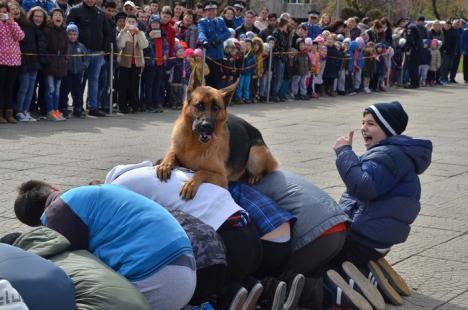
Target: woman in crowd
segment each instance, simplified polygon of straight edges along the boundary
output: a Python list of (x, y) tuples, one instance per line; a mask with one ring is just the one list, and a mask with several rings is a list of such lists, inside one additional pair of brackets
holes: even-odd
[(176, 37), (181, 41), (187, 43), (188, 48), (194, 49), (197, 47), (198, 33), (197, 26), (194, 24), (195, 16), (192, 10), (188, 9), (189, 10), (184, 11), (183, 16), (181, 21), (176, 22), (175, 26), (176, 32)]
[(222, 17), (227, 27), (229, 28), (236, 29), (234, 21), (235, 11), (233, 7), (229, 6), (225, 8), (222, 13)]

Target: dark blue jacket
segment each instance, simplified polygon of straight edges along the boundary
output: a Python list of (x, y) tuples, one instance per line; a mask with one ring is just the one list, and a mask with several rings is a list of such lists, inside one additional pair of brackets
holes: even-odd
[[(68, 53), (70, 56), (68, 59), (68, 72), (72, 74), (81, 74), (85, 72), (89, 65), (90, 61), (89, 56), (84, 56), (89, 53), (86, 48), (82, 43), (78, 42), (72, 43), (68, 41)], [(83, 56), (78, 56), (82, 54)]]
[(227, 40), (231, 35), (224, 21), (221, 17), (218, 17), (212, 20), (207, 18), (203, 18), (197, 23), (198, 29), (198, 41), (203, 44), (208, 42), (208, 46), (206, 50), (206, 56), (212, 59), (217, 60), (222, 60), (224, 52), (223, 42)]
[(308, 33), (308, 37), (310, 37), (313, 41), (320, 33), (321, 35), (322, 29), (319, 25), (315, 24), (313, 25), (308, 23), (307, 26)]
[(461, 53), (463, 53), (466, 55), (468, 55), (468, 28), (465, 28), (462, 33), (461, 37), (460, 46)]
[(30, 310), (46, 310), (55, 309), (72, 310), (76, 309), (74, 289), (74, 284), (71, 279), (67, 276), (63, 270), (48, 260), (36, 255), (13, 246), (0, 243), (0, 278), (8, 280), (21, 296), (24, 302)]
[(24, 0), (22, 3), (22, 7), (25, 12), (27, 12), (32, 8), (38, 6), (45, 10), (48, 14), (54, 9), (58, 7), (55, 2), (56, 1), (47, 0), (43, 1), (39, 0)]
[(430, 65), (431, 61), (431, 53), (429, 48), (423, 48), (421, 54), (421, 58), (420, 65)]
[(424, 172), (431, 164), (432, 145), (431, 141), (400, 135), (385, 139), (359, 157), (354, 152), (349, 145), (338, 149), (336, 163), (338, 171), (346, 186), (346, 190), (339, 203), (342, 208), (350, 217), (353, 221), (350, 230), (350, 237), (364, 245), (373, 248), (387, 248), (393, 245), (406, 241), (410, 231), (410, 224), (414, 221), (420, 210), (420, 201), (421, 187), (418, 175)]

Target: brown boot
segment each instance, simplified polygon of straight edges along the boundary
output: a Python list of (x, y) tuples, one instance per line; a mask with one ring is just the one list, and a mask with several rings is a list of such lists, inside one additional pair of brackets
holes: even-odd
[(7, 120), (3, 117), (3, 113), (4, 111), (0, 109), (0, 124), (8, 123), (7, 122)]
[(6, 110), (5, 111), (5, 117), (7, 122), (10, 123), (15, 123), (17, 122), (14, 116), (13, 115), (13, 111), (12, 109), (8, 109)]

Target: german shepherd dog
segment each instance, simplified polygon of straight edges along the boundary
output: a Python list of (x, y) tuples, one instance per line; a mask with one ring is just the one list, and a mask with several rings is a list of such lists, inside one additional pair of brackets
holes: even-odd
[(259, 130), (241, 118), (227, 114), (227, 108), (237, 87), (237, 83), (220, 90), (207, 86), (201, 86), (201, 82), (197, 80), (196, 74), (192, 73), (187, 90), (187, 96), (180, 114), (176, 121), (172, 132), (170, 148), (156, 170), (158, 178), (163, 181), (169, 179), (172, 169), (176, 166), (181, 166), (195, 171), (193, 177), (183, 185), (180, 195), (184, 200), (192, 199), (195, 195), (200, 184), (206, 182), (218, 185), (227, 188), (229, 181), (235, 181), (245, 177), (252, 184), (258, 182), (264, 175), (273, 171), (277, 168), (278, 162), (267, 147)]

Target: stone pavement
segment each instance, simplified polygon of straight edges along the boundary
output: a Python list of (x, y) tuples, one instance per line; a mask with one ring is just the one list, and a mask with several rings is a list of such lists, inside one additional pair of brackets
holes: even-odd
[[(231, 112), (245, 118), (261, 130), (267, 143), (282, 163), (282, 167), (302, 175), (325, 190), (337, 199), (344, 189), (334, 164), (335, 155), (331, 148), (337, 136), (347, 134), (348, 130), (360, 128), (362, 109), (375, 102), (400, 100), (411, 117), (406, 134), (430, 138), (434, 143), (433, 163), (422, 177), (422, 210), (406, 243), (394, 247), (389, 256), (389, 260), (404, 277), (415, 292), (400, 309), (468, 309), (468, 170), (468, 86), (464, 84), (418, 90), (393, 89), (389, 92), (376, 95), (360, 95), (353, 97), (326, 98), (307, 102), (291, 102), (282, 104), (238, 106), (231, 107)], [(22, 182), (31, 178), (48, 181), (64, 188), (85, 184), (94, 179), (103, 179), (107, 170), (117, 164), (137, 162), (148, 159), (155, 160), (162, 156), (168, 147), (171, 128), (177, 112), (167, 111), (162, 114), (142, 114), (81, 120), (74, 119), (60, 123), (42, 122), (0, 126), (0, 236), (8, 232), (27, 230), (14, 218), (13, 207), (16, 187)], [(359, 153), (363, 152), (362, 141), (358, 133), (355, 137), (354, 149)]]

